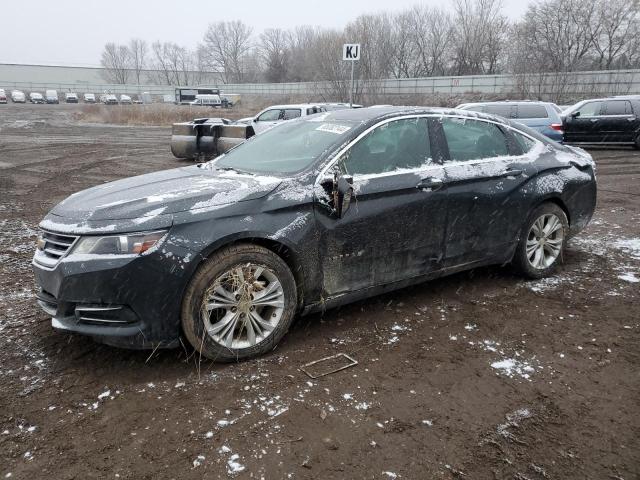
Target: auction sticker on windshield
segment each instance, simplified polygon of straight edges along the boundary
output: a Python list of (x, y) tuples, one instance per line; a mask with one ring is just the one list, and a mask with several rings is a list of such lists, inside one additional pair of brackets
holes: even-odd
[(323, 124), (316, 128), (316, 130), (321, 131), (333, 133), (340, 135), (348, 131), (351, 127), (343, 125), (329, 124)]

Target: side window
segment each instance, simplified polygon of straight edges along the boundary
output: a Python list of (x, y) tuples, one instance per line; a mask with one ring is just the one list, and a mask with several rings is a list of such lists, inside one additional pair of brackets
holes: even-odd
[(518, 145), (523, 153), (526, 153), (532, 150), (536, 143), (531, 139), (511, 129), (511, 133), (515, 140)]
[(513, 109), (512, 105), (488, 104), (484, 106), (484, 111), (487, 113), (501, 116), (505, 118), (513, 118)]
[(265, 121), (275, 121), (279, 120), (281, 111), (279, 109), (275, 109), (273, 110), (269, 110), (260, 115), (257, 120), (258, 122)]
[(402, 169), (423, 167), (432, 163), (427, 118), (412, 118), (393, 121), (381, 125), (361, 139), (346, 152), (340, 160), (340, 167), (347, 174), (356, 175), (377, 174)]
[(548, 118), (547, 110), (544, 105), (526, 104), (520, 104), (517, 108), (517, 114), (515, 118), (522, 119), (544, 118)]
[(629, 101), (617, 100), (613, 100), (605, 102), (605, 110), (604, 115), (631, 115), (633, 112)]
[(299, 109), (285, 109), (283, 115), (282, 119), (285, 120), (289, 120), (300, 117), (301, 115), (301, 110)]
[(453, 118), (445, 117), (442, 121), (443, 130), (449, 148), (450, 158), (451, 161), (464, 161), (482, 159), (509, 155), (506, 137), (496, 124), (478, 120), (463, 118)]
[(602, 106), (602, 102), (588, 102), (577, 110), (581, 117), (586, 117), (599, 116), (601, 111)]

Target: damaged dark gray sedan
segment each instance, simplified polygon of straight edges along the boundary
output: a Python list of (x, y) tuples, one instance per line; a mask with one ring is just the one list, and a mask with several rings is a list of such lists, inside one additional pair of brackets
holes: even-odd
[(595, 167), (590, 155), (582, 150), (557, 144), (522, 126), (500, 118), (467, 111), (394, 107), (336, 111), (287, 122), (249, 140), (211, 162), (121, 180), (76, 193), (55, 207), (43, 221), (33, 264), (39, 288), (38, 299), (57, 330), (85, 334), (107, 344), (128, 347), (177, 346), (182, 335), (205, 356), (222, 362), (246, 358), (274, 349), (297, 315), (328, 308), (481, 265), (509, 263), (528, 278), (548, 276), (561, 259), (566, 240), (588, 224), (596, 203)]

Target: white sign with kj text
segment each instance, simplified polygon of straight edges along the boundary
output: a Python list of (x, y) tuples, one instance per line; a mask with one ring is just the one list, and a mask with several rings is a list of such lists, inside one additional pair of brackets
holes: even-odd
[(343, 44), (343, 60), (348, 61), (358, 61), (360, 58), (360, 54), (361, 48), (360, 44)]

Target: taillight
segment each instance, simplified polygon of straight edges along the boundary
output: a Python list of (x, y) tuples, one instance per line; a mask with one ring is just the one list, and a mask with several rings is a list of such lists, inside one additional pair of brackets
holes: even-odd
[(549, 126), (554, 130), (561, 132), (563, 132), (563, 125), (561, 124), (554, 123)]

